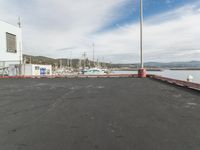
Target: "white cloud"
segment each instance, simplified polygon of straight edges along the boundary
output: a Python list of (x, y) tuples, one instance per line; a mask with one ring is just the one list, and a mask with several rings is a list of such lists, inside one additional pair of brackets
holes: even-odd
[[(74, 58), (80, 56), (83, 51), (88, 52), (91, 58), (92, 47), (91, 49), (92, 42), (95, 42), (96, 48), (95, 46), (96, 55), (100, 58), (104, 57), (108, 61), (128, 63), (126, 62), (135, 62), (139, 61), (139, 24), (129, 24), (101, 33), (95, 32), (112, 22), (120, 16), (119, 8), (125, 4), (128, 0), (55, 0), (31, 0), (28, 2), (19, 3), (19, 0), (4, 1), (6, 0), (0, 0), (0, 18), (9, 22), (15, 23), (19, 14), (22, 18), (23, 22), (23, 29), (24, 49), (26, 53), (37, 55), (44, 55), (54, 57), (65, 57), (69, 56), (69, 51), (55, 51), (58, 49), (69, 47), (76, 47), (73, 51)], [(144, 41), (145, 61), (166, 61), (199, 60), (200, 40), (200, 19), (199, 4), (194, 3), (183, 7), (145, 19), (144, 34)]]
[[(200, 41), (199, 43), (200, 35), (200, 14), (197, 10), (198, 6), (188, 5), (181, 8), (149, 18), (145, 21), (144, 30), (144, 51), (145, 61), (162, 61), (166, 62), (171, 61), (181, 61), (196, 60), (200, 60)], [(139, 24), (131, 24), (109, 32), (101, 35), (97, 35), (97, 40), (102, 46), (104, 43), (104, 47), (99, 48), (99, 52), (101, 48), (102, 49), (107, 50), (107, 55), (112, 55), (113, 61), (124, 60), (121, 62), (139, 62)], [(102, 51), (102, 54), (106, 53), (106, 51)], [(130, 59), (130, 55), (135, 56)], [(128, 58), (125, 60), (122, 58)], [(122, 56), (119, 55), (122, 54)]]
[[(30, 0), (29, 3), (25, 1), (21, 2), (21, 4), (18, 0), (14, 0), (8, 1), (0, 0), (1, 5), (0, 8), (0, 19), (6, 20), (15, 24), (17, 21), (17, 17), (19, 14), (22, 18), (23, 28), (24, 46), (25, 52), (36, 54), (45, 54), (59, 57), (59, 53), (57, 56), (55, 49), (58, 49), (64, 47), (76, 46), (80, 48), (82, 53), (85, 49), (89, 49), (87, 45), (94, 40), (89, 38), (93, 33), (102, 28), (114, 20), (118, 17), (116, 10), (124, 4), (126, 0), (99, 0), (101, 1), (95, 0), (43, 0)], [(80, 52), (79, 50), (79, 55), (81, 55)]]

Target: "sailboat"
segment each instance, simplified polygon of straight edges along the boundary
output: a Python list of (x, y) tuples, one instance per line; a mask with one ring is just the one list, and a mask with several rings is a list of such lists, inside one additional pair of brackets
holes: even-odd
[[(85, 68), (84, 66), (84, 68), (81, 72), (82, 74), (87, 75), (101, 75), (108, 74), (108, 70), (106, 69), (102, 69), (99, 64), (98, 62), (98, 58), (97, 60), (97, 64), (96, 65), (95, 60), (94, 56), (95, 58), (94, 53), (94, 42), (92, 46), (93, 46), (93, 59), (94, 67), (90, 68)], [(84, 55), (84, 61), (85, 59), (85, 53)]]
[(105, 70), (97, 67), (93, 68), (92, 68), (85, 70), (84, 70), (81, 72), (85, 75), (102, 75), (107, 74)]

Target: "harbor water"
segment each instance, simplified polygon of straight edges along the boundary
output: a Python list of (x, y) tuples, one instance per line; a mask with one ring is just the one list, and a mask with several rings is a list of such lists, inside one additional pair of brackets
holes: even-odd
[[(175, 79), (186, 81), (188, 76), (188, 75), (192, 75), (194, 78), (192, 82), (196, 83), (200, 83), (200, 70), (165, 70), (163, 71), (148, 71), (148, 74), (162, 75), (161, 76), (170, 78)], [(137, 71), (113, 71), (114, 74), (137, 74)]]

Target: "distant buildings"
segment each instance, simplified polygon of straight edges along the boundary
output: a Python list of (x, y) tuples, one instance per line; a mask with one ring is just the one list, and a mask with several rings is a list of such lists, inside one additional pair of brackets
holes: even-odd
[(2, 21), (0, 21), (0, 69), (7, 67), (8, 67), (11, 65), (19, 65), (21, 62), (22, 64), (22, 37), (21, 28), (18, 27), (7, 23)]

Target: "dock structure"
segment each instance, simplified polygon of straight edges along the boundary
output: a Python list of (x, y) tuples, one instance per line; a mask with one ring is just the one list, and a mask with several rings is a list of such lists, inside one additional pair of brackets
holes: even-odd
[(0, 79), (0, 135), (0, 149), (5, 150), (86, 150), (147, 150), (196, 150), (200, 148), (200, 100), (200, 93), (197, 91), (175, 86), (149, 78), (142, 79), (138, 78), (75, 78), (70, 79), (66, 78), (57, 78), (53, 79), (43, 78), (41, 79)]

